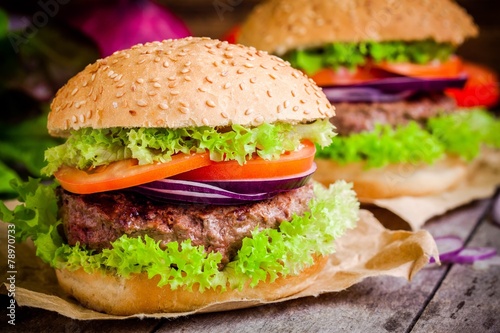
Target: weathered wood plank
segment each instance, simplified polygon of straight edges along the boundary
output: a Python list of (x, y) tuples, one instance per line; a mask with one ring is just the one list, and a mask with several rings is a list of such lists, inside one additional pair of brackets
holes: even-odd
[[(500, 307), (500, 266), (495, 265), (485, 269), (476, 269), (470, 265), (460, 265), (454, 264), (436, 294), (416, 324), (412, 332), (429, 332), (438, 328), (442, 332), (500, 332), (500, 319), (499, 315)], [(489, 220), (485, 220), (480, 225), (473, 237), (467, 246), (492, 246), (500, 250), (500, 228)]]

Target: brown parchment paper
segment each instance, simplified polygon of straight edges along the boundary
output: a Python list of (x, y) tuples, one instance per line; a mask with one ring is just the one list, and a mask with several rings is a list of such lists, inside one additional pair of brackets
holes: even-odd
[[(196, 311), (185, 313), (172, 313), (140, 314), (128, 317), (113, 316), (93, 311), (80, 306), (77, 302), (63, 293), (59, 288), (53, 270), (35, 256), (33, 244), (29, 242), (16, 245), (15, 298), (19, 306), (30, 306), (58, 312), (63, 315), (75, 319), (121, 319), (136, 317), (172, 318), (202, 312), (222, 311), (284, 301), (309, 296), (317, 296), (323, 293), (341, 291), (368, 277), (387, 275), (405, 278), (409, 280), (422, 268), (427, 264), (430, 256), (438, 256), (437, 247), (431, 235), (426, 231), (392, 231), (385, 229), (371, 213), (361, 209), (359, 221), (356, 228), (349, 231), (336, 242), (336, 253), (330, 256), (328, 263), (313, 285), (297, 294), (270, 302), (257, 299), (234, 299), (222, 303), (212, 304)], [(10, 274), (7, 265), (7, 247), (2, 245), (0, 255), (0, 271), (3, 284), (0, 288), (2, 293), (6, 293), (10, 286), (6, 279)], [(7, 225), (0, 222), (0, 243), (7, 244)]]
[(418, 230), (431, 218), (442, 214), (448, 211), (476, 200), (490, 197), (495, 193), (496, 189), (500, 184), (500, 150), (484, 150), (480, 156), (475, 162), (471, 164), (468, 171), (469, 175), (467, 181), (457, 187), (439, 195), (416, 197), (407, 196), (388, 199), (382, 199), (372, 200), (360, 198), (361, 202), (375, 205), (393, 212), (410, 225), (411, 230)]

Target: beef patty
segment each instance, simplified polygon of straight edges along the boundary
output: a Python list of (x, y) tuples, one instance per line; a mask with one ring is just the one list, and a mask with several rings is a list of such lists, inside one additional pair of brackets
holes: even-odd
[(371, 103), (335, 103), (336, 112), (336, 116), (330, 119), (337, 128), (339, 135), (347, 135), (364, 131), (369, 131), (374, 129), (376, 123), (388, 124), (393, 126), (407, 124), (411, 119), (423, 124), (429, 118), (444, 113), (450, 113), (457, 109), (455, 99), (440, 93), (435, 94), (417, 95), (407, 100), (389, 103), (381, 103), (377, 102)]
[(243, 238), (251, 236), (251, 232), (257, 227), (261, 230), (267, 228), (278, 228), (282, 221), (291, 219), (294, 214), (300, 215), (309, 210), (308, 204), (313, 197), (313, 185), (309, 184), (297, 189), (281, 193), (270, 199), (256, 203), (232, 206), (192, 205), (181, 205), (158, 202), (132, 192), (118, 191), (84, 195), (73, 194), (60, 189), (60, 216), (63, 222), (64, 232), (69, 245), (74, 245), (78, 242), (90, 249), (100, 250), (111, 247), (110, 243), (125, 234), (131, 237), (148, 236), (158, 241), (169, 242), (191, 239), (194, 246), (202, 245), (208, 251), (217, 251), (223, 255), (222, 265), (228, 264), (241, 246)]

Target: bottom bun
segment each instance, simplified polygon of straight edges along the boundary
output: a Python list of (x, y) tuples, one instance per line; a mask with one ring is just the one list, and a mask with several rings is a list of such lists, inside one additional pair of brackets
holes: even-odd
[(404, 196), (421, 196), (432, 195), (444, 192), (458, 185), (466, 179), (468, 167), (460, 158), (447, 157), (431, 165), (419, 164), (394, 164), (381, 168), (365, 169), (363, 162), (341, 165), (330, 160), (320, 159), (315, 160), (318, 168), (313, 176), (315, 180), (327, 186), (337, 180), (342, 179), (353, 183), (353, 189), (357, 194), (360, 201), (368, 201), (374, 199), (390, 198)]
[(252, 301), (272, 301), (298, 293), (311, 285), (327, 263), (328, 257), (322, 257), (316, 259), (314, 264), (304, 270), (298, 275), (277, 278), (273, 283), (260, 283), (254, 288), (246, 287), (241, 290), (231, 290), (220, 292), (210, 289), (203, 292), (185, 290), (181, 288), (173, 290), (168, 286), (158, 287), (159, 276), (149, 280), (146, 273), (133, 275), (129, 278), (124, 278), (114, 275), (97, 272), (90, 274), (85, 272), (81, 269), (75, 271), (63, 270), (55, 270), (60, 285), (64, 291), (75, 298), (84, 306), (97, 311), (115, 315), (129, 315), (145, 313), (162, 313), (187, 312), (201, 309), (212, 304), (224, 302)]

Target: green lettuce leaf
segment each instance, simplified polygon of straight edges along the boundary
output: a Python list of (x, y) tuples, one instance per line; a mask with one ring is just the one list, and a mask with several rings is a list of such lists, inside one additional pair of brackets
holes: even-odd
[(391, 62), (408, 62), (420, 64), (425, 64), (435, 59), (443, 61), (449, 58), (455, 52), (455, 47), (448, 43), (438, 43), (429, 39), (428, 40), (407, 42), (403, 41), (398, 41), (378, 42), (370, 41), (357, 43), (349, 42), (330, 43), (318, 48), (295, 50), (291, 51), (284, 55), (284, 59), (289, 61), (293, 67), (304, 70), (307, 74), (312, 75), (324, 68), (336, 69), (340, 67), (345, 67), (352, 69), (366, 64), (367, 60), (370, 59), (376, 62), (386, 61)]
[(46, 175), (51, 175), (62, 165), (67, 165), (83, 169), (108, 164), (114, 161), (130, 158), (138, 159), (140, 164), (147, 164), (155, 162), (166, 162), (170, 160), (172, 155), (180, 152), (184, 153), (199, 152), (208, 150), (213, 161), (235, 160), (242, 164), (254, 153), (265, 159), (269, 160), (278, 158), (283, 152), (296, 150), (300, 145), (301, 140), (308, 139), (322, 146), (328, 145), (335, 134), (332, 126), (326, 119), (307, 124), (294, 125), (285, 123), (265, 124), (252, 128), (239, 125), (233, 125), (220, 131), (211, 127), (199, 127), (171, 129), (163, 128), (122, 128), (98, 129), (84, 128), (73, 132), (64, 144), (48, 149), (45, 154), (47, 165), (41, 172)]
[(367, 168), (374, 168), (396, 163), (415, 163), (422, 162), (430, 164), (447, 154), (457, 155), (466, 160), (471, 160), (478, 155), (482, 146), (500, 148), (500, 121), (486, 110), (478, 108), (473, 110), (464, 110), (431, 118), (424, 127), (413, 121), (404, 126), (392, 127), (388, 125), (377, 124), (374, 130), (357, 133), (347, 136), (336, 137), (328, 147), (318, 149), (316, 157), (333, 160), (342, 164), (364, 161)]
[(310, 204), (311, 210), (303, 216), (293, 216), (290, 222), (283, 222), (278, 230), (267, 229), (260, 231), (254, 230), (251, 238), (245, 238), (242, 247), (235, 258), (221, 272), (217, 269), (222, 257), (219, 253), (207, 252), (201, 246), (193, 246), (190, 241), (168, 243), (166, 249), (160, 248), (160, 243), (146, 236), (142, 238), (130, 238), (125, 235), (112, 243), (112, 248), (95, 253), (80, 246), (70, 246), (63, 243), (61, 237), (56, 230), (60, 222), (57, 218), (57, 206), (53, 185), (40, 185), (39, 181), (31, 179), (28, 183), (12, 183), (20, 194), (20, 201), (24, 203), (11, 211), (0, 202), (0, 220), (16, 224), (16, 235), (19, 242), (31, 236), (37, 248), (37, 255), (53, 267), (72, 270), (82, 268), (87, 272), (102, 270), (112, 271), (120, 276), (128, 277), (132, 274), (146, 272), (150, 278), (160, 276), (159, 286), (168, 285), (175, 289), (180, 287), (190, 289), (197, 284), (201, 291), (211, 288), (241, 288), (249, 282), (252, 287), (269, 278), (272, 281), (280, 275), (296, 274), (313, 262), (312, 255), (328, 255), (335, 251), (334, 241), (340, 237), (348, 228), (353, 228), (358, 220), (359, 204), (350, 184), (340, 181), (326, 189), (317, 183), (314, 189), (316, 197)]

